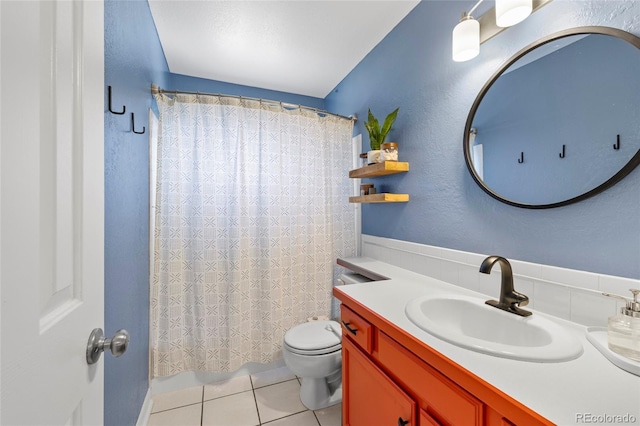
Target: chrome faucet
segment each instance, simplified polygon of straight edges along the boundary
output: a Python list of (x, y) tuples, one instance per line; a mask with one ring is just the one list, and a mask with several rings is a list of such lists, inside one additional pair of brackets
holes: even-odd
[(522, 316), (530, 316), (532, 312), (519, 308), (519, 306), (526, 306), (530, 299), (525, 295), (514, 290), (512, 270), (511, 266), (507, 259), (499, 256), (488, 256), (482, 263), (479, 271), (488, 275), (496, 262), (500, 265), (501, 273), (501, 288), (499, 301), (493, 300), (488, 300), (484, 303), (509, 312)]

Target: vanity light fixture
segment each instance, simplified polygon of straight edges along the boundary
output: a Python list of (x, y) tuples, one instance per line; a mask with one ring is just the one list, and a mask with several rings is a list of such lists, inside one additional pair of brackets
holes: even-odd
[(464, 11), (461, 19), (454, 29), (452, 39), (452, 56), (454, 61), (459, 62), (470, 60), (479, 54), (480, 44), (494, 36), (506, 28), (514, 25), (525, 19), (532, 13), (553, 0), (495, 0), (495, 9), (482, 16), (477, 20), (471, 15), (483, 0), (478, 0), (468, 13)]
[(473, 18), (472, 13), (480, 4), (484, 0), (479, 0), (468, 13), (463, 12), (461, 20), (454, 28), (452, 36), (452, 56), (454, 61), (459, 62), (467, 61), (475, 57), (479, 54), (480, 46), (480, 25), (478, 21)]
[(526, 19), (532, 13), (532, 0), (496, 0), (495, 10), (496, 16), (496, 24), (500, 27), (510, 27)]
[(463, 15), (459, 23), (455, 26), (453, 31), (452, 56), (454, 61), (459, 62), (463, 62), (471, 59), (475, 57), (479, 54), (480, 46), (480, 24), (469, 14), (463, 14)]

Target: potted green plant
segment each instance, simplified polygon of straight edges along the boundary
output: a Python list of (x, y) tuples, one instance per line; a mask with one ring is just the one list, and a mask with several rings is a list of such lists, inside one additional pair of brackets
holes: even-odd
[(393, 123), (397, 116), (399, 108), (397, 108), (389, 114), (385, 119), (382, 126), (373, 114), (369, 108), (368, 113), (368, 121), (364, 123), (364, 125), (368, 132), (369, 136), (371, 149), (367, 154), (368, 160), (368, 164), (372, 164), (380, 162), (380, 146), (384, 143), (387, 136), (391, 129)]

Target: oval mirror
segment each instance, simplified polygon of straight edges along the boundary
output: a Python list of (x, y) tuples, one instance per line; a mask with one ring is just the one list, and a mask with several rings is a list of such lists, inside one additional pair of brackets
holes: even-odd
[(633, 170), (640, 161), (640, 38), (621, 30), (605, 27), (580, 27), (551, 35), (536, 42), (517, 53), (500, 68), (485, 85), (474, 102), (466, 123), (464, 135), (464, 154), (468, 168), (476, 182), (491, 196), (510, 205), (527, 208), (545, 208), (558, 207), (586, 199), (612, 186)]

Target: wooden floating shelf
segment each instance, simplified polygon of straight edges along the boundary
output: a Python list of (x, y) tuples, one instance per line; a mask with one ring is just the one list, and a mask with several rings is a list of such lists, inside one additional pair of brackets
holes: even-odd
[(406, 194), (379, 193), (379, 194), (366, 195), (362, 196), (355, 196), (349, 197), (349, 203), (384, 203), (405, 202), (409, 202), (409, 196), (410, 195)]
[(352, 170), (348, 173), (350, 178), (364, 178), (382, 176), (392, 174), (407, 172), (409, 169), (409, 162), (386, 161), (384, 162), (367, 166)]

